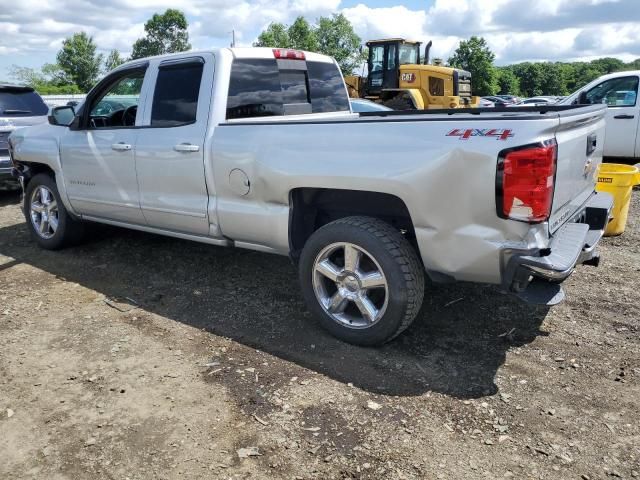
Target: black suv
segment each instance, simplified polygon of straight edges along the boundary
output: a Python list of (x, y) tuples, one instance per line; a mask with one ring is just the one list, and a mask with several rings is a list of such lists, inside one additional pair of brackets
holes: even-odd
[(30, 87), (4, 84), (0, 84), (0, 189), (17, 186), (17, 182), (11, 173), (12, 168), (8, 150), (8, 138), (11, 132), (16, 129), (41, 123), (47, 121), (48, 108), (41, 97)]

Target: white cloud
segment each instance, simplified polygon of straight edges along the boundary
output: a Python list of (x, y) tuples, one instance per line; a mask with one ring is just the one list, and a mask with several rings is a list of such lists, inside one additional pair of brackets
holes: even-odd
[(387, 0), (387, 6), (373, 8), (366, 5), (366, 0), (350, 8), (341, 8), (341, 0), (53, 0), (15, 0), (7, 7), (9, 0), (0, 0), (0, 79), (12, 63), (36, 66), (53, 61), (63, 39), (78, 31), (84, 31), (93, 36), (102, 53), (115, 48), (126, 54), (130, 51), (132, 43), (143, 34), (143, 24), (155, 12), (161, 12), (168, 8), (178, 8), (185, 12), (190, 24), (191, 43), (197, 48), (229, 45), (233, 28), (239, 45), (250, 45), (262, 29), (273, 21), (289, 23), (300, 14), (313, 21), (320, 16), (342, 11), (350, 20), (363, 40), (391, 36), (399, 36), (423, 41), (434, 40), (432, 56), (448, 58), (460, 40), (473, 35), (483, 35), (495, 52), (499, 64), (528, 60), (553, 60), (586, 59), (604, 55), (614, 56), (627, 60), (640, 57), (640, 11), (637, 0), (485, 0), (436, 0), (425, 9), (409, 8), (400, 0)]

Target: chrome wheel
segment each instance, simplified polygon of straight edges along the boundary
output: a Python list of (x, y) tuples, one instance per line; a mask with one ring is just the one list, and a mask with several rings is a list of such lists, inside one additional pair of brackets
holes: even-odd
[(40, 185), (33, 190), (30, 201), (30, 218), (35, 231), (42, 239), (51, 239), (55, 234), (59, 224), (58, 206), (53, 193), (45, 186)]
[(318, 301), (328, 315), (335, 321), (344, 326), (359, 329), (370, 327), (381, 319), (387, 307), (389, 287), (381, 267), (372, 255), (362, 248), (346, 241), (329, 245), (319, 252), (313, 266), (313, 288)]

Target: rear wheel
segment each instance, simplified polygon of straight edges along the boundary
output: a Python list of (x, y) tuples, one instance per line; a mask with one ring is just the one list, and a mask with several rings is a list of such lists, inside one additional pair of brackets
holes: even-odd
[(27, 224), (32, 236), (41, 247), (52, 250), (63, 248), (81, 240), (84, 232), (83, 224), (70, 216), (62, 202), (54, 179), (49, 174), (41, 173), (32, 178), (26, 188), (24, 200), (24, 211)]
[(314, 233), (304, 246), (300, 261), (300, 276), (303, 293), (308, 306), (326, 329), (341, 340), (360, 345), (378, 345), (393, 339), (408, 327), (416, 316), (421, 306), (424, 293), (424, 276), (423, 269), (414, 249), (404, 237), (390, 225), (377, 219), (368, 217), (347, 217), (326, 225)]

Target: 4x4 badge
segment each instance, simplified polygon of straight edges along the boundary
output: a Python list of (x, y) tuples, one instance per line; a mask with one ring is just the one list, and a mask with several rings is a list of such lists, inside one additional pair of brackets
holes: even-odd
[(459, 137), (460, 140), (467, 140), (472, 137), (491, 137), (496, 139), (505, 141), (509, 138), (514, 136), (512, 129), (454, 129), (446, 134), (446, 136)]

